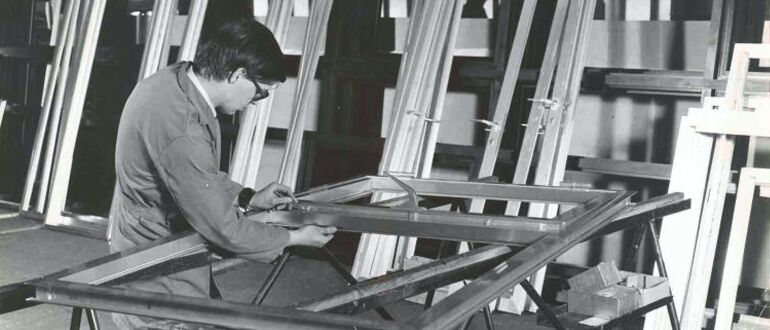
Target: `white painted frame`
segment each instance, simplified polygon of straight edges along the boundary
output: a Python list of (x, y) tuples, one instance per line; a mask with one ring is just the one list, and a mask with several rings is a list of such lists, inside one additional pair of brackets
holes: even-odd
[(741, 170), (736, 199), (729, 237), (726, 245), (727, 247), (722, 273), (721, 283), (716, 311), (715, 329), (731, 329), (736, 298), (743, 262), (744, 253), (754, 194), (756, 187), (770, 187), (770, 169), (750, 168), (746, 167)]

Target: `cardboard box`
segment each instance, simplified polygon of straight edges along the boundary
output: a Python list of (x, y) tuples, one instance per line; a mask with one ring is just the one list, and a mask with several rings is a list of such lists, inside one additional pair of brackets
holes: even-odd
[(569, 279), (570, 290), (575, 290), (583, 292), (593, 292), (617, 283), (621, 281), (620, 275), (618, 270), (614, 262), (603, 262)]
[(640, 295), (640, 307), (650, 304), (666, 297), (671, 296), (671, 289), (667, 278), (635, 273), (629, 273), (629, 275), (624, 277), (624, 281), (622, 282), (625, 286), (637, 289)]
[[(669, 283), (666, 278), (622, 271), (618, 273), (614, 264), (603, 263), (598, 266), (588, 270), (570, 279), (571, 289), (567, 292), (568, 312), (610, 319), (618, 318), (635, 310), (671, 295)], [(609, 281), (617, 275), (617, 281), (596, 289), (588, 291), (582, 288), (595, 288), (602, 283)]]
[(638, 289), (619, 285), (611, 285), (593, 292), (584, 292), (576, 290), (570, 290), (568, 293), (568, 311), (571, 313), (576, 313), (584, 315), (593, 316), (609, 319), (613, 319), (624, 315), (636, 309), (640, 306), (640, 297)]

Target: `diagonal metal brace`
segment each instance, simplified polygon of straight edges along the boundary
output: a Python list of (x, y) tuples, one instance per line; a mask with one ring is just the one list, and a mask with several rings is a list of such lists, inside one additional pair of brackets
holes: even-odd
[(411, 187), (389, 172), (384, 173), (398, 185), (405, 190), (409, 197), (409, 201), (402, 204), (406, 209), (415, 210), (419, 210), (418, 201), (418, 196), (415, 190)]

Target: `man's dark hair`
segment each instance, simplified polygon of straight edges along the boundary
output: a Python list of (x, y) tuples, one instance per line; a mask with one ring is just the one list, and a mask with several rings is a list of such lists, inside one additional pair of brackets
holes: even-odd
[(284, 57), (281, 50), (271, 31), (260, 23), (252, 19), (238, 19), (223, 24), (217, 30), (212, 33), (198, 46), (194, 62), (194, 68), (197, 73), (208, 79), (226, 80), (230, 73), (241, 67), (246, 69), (250, 80), (268, 82), (284, 82), (286, 78)]

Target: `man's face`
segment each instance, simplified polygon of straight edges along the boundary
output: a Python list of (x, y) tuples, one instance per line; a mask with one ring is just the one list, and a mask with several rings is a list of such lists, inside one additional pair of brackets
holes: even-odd
[(227, 100), (220, 108), (223, 113), (231, 115), (238, 111), (244, 110), (250, 105), (269, 96), (270, 93), (281, 84), (277, 82), (273, 83), (263, 82), (248, 78), (243, 69), (239, 69), (232, 74), (228, 81), (229, 91), (229, 96)]

